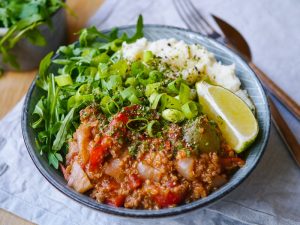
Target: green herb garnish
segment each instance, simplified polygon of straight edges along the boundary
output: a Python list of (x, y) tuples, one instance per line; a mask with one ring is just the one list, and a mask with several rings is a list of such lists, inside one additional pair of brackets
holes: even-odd
[(51, 25), (51, 15), (55, 12), (60, 8), (65, 6), (65, 3), (61, 0), (6, 0), (4, 1), (0, 1), (0, 28), (3, 34), (2, 36), (0, 33), (0, 53), (2, 57), (3, 62), (8, 63), (17, 68), (19, 68), (19, 65), (14, 55), (10, 51), (22, 38), (26, 38), (33, 44), (38, 46), (42, 46), (46, 45), (46, 40), (40, 32), (38, 26), (42, 24), (46, 24)]

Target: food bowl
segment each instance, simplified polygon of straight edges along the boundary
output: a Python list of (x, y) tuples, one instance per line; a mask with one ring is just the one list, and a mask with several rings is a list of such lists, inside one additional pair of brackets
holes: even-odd
[[(204, 207), (227, 195), (247, 178), (257, 165), (263, 153), (268, 141), (270, 128), (270, 114), (267, 100), (261, 84), (254, 73), (243, 59), (231, 50), (219, 43), (213, 40), (191, 31), (173, 27), (154, 25), (146, 25), (144, 28), (144, 35), (148, 40), (155, 40), (165, 38), (173, 38), (184, 41), (189, 44), (194, 43), (198, 43), (204, 46), (211, 52), (215, 54), (216, 59), (226, 65), (235, 63), (236, 67), (236, 74), (240, 79), (242, 84), (242, 88), (248, 91), (249, 96), (251, 97), (256, 108), (256, 115), (260, 130), (256, 140), (247, 150), (244, 154), (246, 161), (245, 165), (236, 172), (226, 184), (206, 197), (193, 202), (172, 208), (168, 208), (157, 210), (139, 210), (122, 208), (118, 208), (105, 204), (100, 203), (86, 195), (78, 193), (68, 186), (61, 172), (49, 166), (46, 156), (41, 156), (35, 142), (36, 132), (32, 129), (31, 124), (33, 120), (32, 113), (37, 102), (41, 94), (41, 90), (37, 88), (34, 80), (27, 94), (24, 105), (22, 119), (22, 130), (24, 139), (29, 153), (33, 161), (39, 170), (48, 181), (61, 192), (80, 203), (100, 211), (120, 216), (142, 218), (168, 217), (182, 214), (186, 212)], [(120, 32), (125, 32), (130, 35), (135, 32), (135, 26), (120, 27)], [(57, 68), (53, 67), (49, 70), (54, 70)]]
[[(60, 8), (52, 15), (51, 19), (52, 27), (45, 24), (41, 24), (38, 28), (43, 37), (46, 39), (46, 46), (39, 46), (33, 45), (27, 38), (22, 38), (13, 48), (9, 50), (15, 57), (20, 66), (19, 70), (22, 71), (30, 70), (38, 67), (41, 60), (46, 54), (57, 49), (61, 45), (65, 44), (67, 40), (67, 29), (66, 14), (64, 9)], [(0, 54), (0, 68), (3, 68), (5, 70), (18, 70), (7, 63), (4, 63)]]

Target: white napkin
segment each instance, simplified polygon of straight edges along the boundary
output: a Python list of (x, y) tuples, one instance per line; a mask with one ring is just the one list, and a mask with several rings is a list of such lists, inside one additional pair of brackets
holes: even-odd
[[(65, 196), (49, 184), (36, 168), (29, 156), (23, 141), (20, 124), (23, 100), (0, 122), (0, 207), (35, 223), (50, 225), (82, 224), (86, 225), (105, 224), (201, 224), (300, 224), (300, 172), (274, 128), (272, 128), (269, 144), (259, 165), (247, 180), (229, 195), (216, 203), (204, 209), (195, 211), (178, 218), (144, 220), (140, 220), (116, 217), (96, 211), (81, 205)], [(134, 24), (136, 18), (139, 13), (143, 14), (146, 22), (184, 26), (176, 13), (171, 1), (148, 1), (144, 0), (136, 1), (122, 0), (124, 1), (108, 0), (88, 24), (95, 24), (103, 28), (108, 28), (115, 25)], [(252, 16), (261, 13), (260, 7), (262, 3), (257, 0), (252, 4), (248, 3), (245, 7), (238, 1), (231, 1), (232, 11), (227, 13), (236, 12), (249, 6), (252, 10)], [(293, 76), (293, 70), (289, 69), (289, 64), (283, 68), (278, 64), (268, 65), (268, 59), (260, 63), (270, 74), (289, 71), (285, 76)], [(209, 4), (207, 0), (202, 2), (208, 9), (217, 9), (220, 13), (222, 8), (227, 10), (231, 9), (228, 2), (221, 5), (221, 1), (215, 1)], [(299, 139), (300, 125), (282, 108), (289, 120)], [(250, 19), (244, 15), (236, 14), (235, 18), (239, 18), (239, 23), (233, 23), (234, 25), (243, 24), (250, 24)], [(300, 11), (300, 5), (293, 8), (291, 1), (287, 1), (292, 11)], [(267, 14), (266, 18), (276, 18), (281, 16)], [(288, 55), (287, 51), (280, 50), (283, 55)], [(296, 99), (300, 97), (295, 87)], [(293, 88), (289, 88), (289, 93), (293, 93)], [(260, 55), (256, 53), (255, 58), (259, 59)], [(265, 0), (265, 7), (269, 1)], [(266, 30), (264, 36), (269, 35)], [(249, 41), (253, 40), (249, 34)], [(260, 17), (260, 20), (269, 21)], [(251, 27), (254, 32), (255, 27)], [(290, 82), (291, 87), (294, 82)]]

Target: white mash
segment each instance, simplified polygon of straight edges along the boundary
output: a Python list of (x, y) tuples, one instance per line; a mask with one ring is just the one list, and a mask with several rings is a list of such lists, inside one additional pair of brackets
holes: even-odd
[(251, 109), (254, 109), (253, 104), (249, 98), (246, 91), (240, 89), (241, 82), (235, 73), (235, 65), (223, 65), (215, 59), (214, 55), (204, 47), (198, 44), (193, 44), (189, 45), (182, 41), (179, 41), (173, 38), (169, 39), (163, 39), (151, 42), (144, 38), (142, 38), (131, 44), (123, 43), (122, 54), (124, 58), (130, 61), (134, 61), (143, 57), (144, 51), (151, 51), (155, 56), (160, 57), (162, 62), (168, 64), (173, 73), (169, 76), (177, 76), (181, 74), (183, 79), (185, 79), (189, 84), (193, 84), (205, 76), (208, 76), (213, 83), (228, 89), (236, 94), (246, 102)]

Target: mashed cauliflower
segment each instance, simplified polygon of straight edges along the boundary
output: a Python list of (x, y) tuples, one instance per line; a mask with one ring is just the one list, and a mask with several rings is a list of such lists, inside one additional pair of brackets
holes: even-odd
[(142, 58), (144, 51), (150, 51), (157, 57), (161, 58), (161, 61), (169, 66), (172, 71), (171, 76), (177, 76), (182, 75), (182, 78), (186, 80), (190, 84), (194, 84), (205, 76), (209, 77), (210, 81), (217, 85), (224, 87), (235, 93), (245, 101), (252, 110), (254, 107), (246, 92), (240, 89), (241, 84), (239, 79), (235, 73), (235, 65), (223, 65), (219, 62), (217, 62), (213, 54), (204, 47), (198, 44), (189, 45), (184, 42), (172, 38), (170, 39), (163, 39), (151, 42), (144, 38), (142, 38), (131, 44), (123, 43), (122, 50), (122, 54), (124, 58), (130, 61), (134, 61)]

